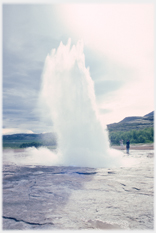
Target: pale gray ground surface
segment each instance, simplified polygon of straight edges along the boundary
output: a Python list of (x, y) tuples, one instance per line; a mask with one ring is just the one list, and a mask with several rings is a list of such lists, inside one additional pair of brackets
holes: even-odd
[(69, 167), (43, 166), (17, 166), (4, 160), (3, 171), (3, 229), (7, 230), (12, 229), (26, 230), (39, 229), (43, 230), (50, 229), (123, 229), (135, 229), (139, 230), (146, 229), (154, 229), (154, 196), (153, 192), (154, 180), (153, 182), (154, 170), (153, 166), (154, 162), (154, 150), (139, 151), (132, 150), (129, 155), (137, 160), (137, 164), (129, 167), (111, 168), (91, 168)]

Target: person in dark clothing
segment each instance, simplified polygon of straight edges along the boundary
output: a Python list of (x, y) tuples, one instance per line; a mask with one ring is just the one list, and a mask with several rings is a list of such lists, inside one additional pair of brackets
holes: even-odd
[(127, 154), (129, 154), (130, 142), (131, 141), (127, 140), (126, 145)]

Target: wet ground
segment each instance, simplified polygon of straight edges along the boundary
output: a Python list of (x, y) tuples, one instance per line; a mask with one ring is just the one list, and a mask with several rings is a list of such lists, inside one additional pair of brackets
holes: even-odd
[[(77, 167), (37, 166), (16, 165), (4, 160), (3, 171), (3, 229), (8, 230), (12, 229), (23, 230), (69, 229), (75, 230), (79, 229), (130, 229), (145, 230), (154, 228), (154, 150), (131, 150), (129, 157), (135, 161), (127, 166), (115, 168), (87, 168)], [(127, 159), (128, 155), (124, 154), (124, 158), (130, 162), (131, 160)]]

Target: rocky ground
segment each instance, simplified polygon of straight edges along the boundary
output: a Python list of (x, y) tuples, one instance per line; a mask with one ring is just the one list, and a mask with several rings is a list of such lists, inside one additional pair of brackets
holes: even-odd
[(18, 166), (12, 163), (4, 162), (3, 167), (3, 230), (47, 230), (70, 229), (74, 230), (87, 229), (133, 229), (142, 230), (153, 229), (154, 225), (154, 198), (153, 181), (154, 171), (153, 162), (154, 150), (130, 150), (130, 157), (125, 154), (124, 157), (127, 162), (127, 166), (118, 168), (97, 168), (68, 167), (46, 166)]
[[(154, 143), (149, 143), (151, 144), (134, 144), (130, 145), (130, 150), (153, 150), (154, 148)], [(124, 147), (118, 146), (112, 146), (112, 148), (120, 150), (126, 150), (126, 146), (124, 144)]]

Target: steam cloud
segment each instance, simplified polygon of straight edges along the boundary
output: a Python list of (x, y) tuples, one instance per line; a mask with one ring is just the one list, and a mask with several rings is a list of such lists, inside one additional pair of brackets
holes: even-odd
[(44, 114), (50, 118), (54, 125), (54, 129), (58, 137), (58, 149), (57, 154), (59, 162), (63, 165), (84, 166), (98, 167), (114, 165), (119, 162), (119, 158), (116, 157), (117, 152), (110, 150), (107, 130), (102, 125), (100, 121), (98, 110), (97, 108), (93, 81), (90, 76), (89, 69), (85, 67), (85, 57), (83, 51), (83, 42), (79, 41), (76, 46), (74, 44), (71, 49), (71, 41), (69, 38), (67, 45), (63, 45), (62, 42), (57, 50), (53, 49), (50, 55), (47, 56), (42, 77), (42, 85), (40, 99), (42, 103), (42, 107), (46, 110)]

